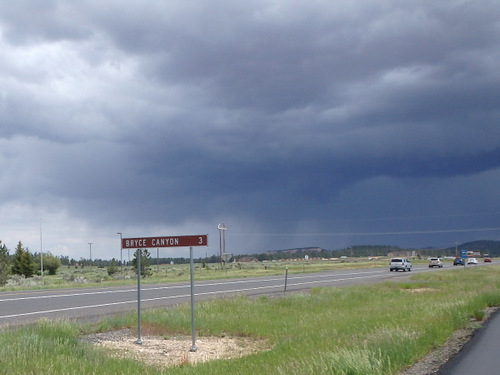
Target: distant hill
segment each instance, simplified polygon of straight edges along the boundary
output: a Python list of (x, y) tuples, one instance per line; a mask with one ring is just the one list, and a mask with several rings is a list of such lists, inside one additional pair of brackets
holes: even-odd
[(357, 245), (342, 249), (330, 250), (324, 249), (320, 247), (310, 247), (296, 248), (277, 250), (271, 250), (258, 254), (250, 254), (235, 256), (236, 260), (241, 257), (252, 256), (260, 261), (265, 260), (272, 260), (304, 258), (306, 255), (312, 258), (337, 258), (342, 256), (355, 257), (388, 256), (386, 255), (393, 252), (415, 251), (422, 256), (452, 256), (459, 255), (462, 249), (479, 251), (483, 254), (488, 254), (494, 257), (500, 256), (500, 241), (486, 240), (480, 240), (461, 244), (456, 246), (445, 248), (435, 248), (429, 247), (421, 249), (411, 249), (388, 245)]
[[(461, 244), (457, 247), (459, 252), (459, 254), (462, 249), (479, 251), (483, 254), (488, 254), (493, 257), (500, 256), (500, 241), (486, 240), (480, 240), (478, 241), (474, 241)], [(448, 251), (455, 252), (456, 247), (452, 247), (444, 250)]]
[(266, 253), (271, 254), (287, 253), (292, 254), (303, 253), (307, 254), (311, 253), (315, 253), (320, 252), (325, 250), (319, 247), (305, 247), (303, 248), (295, 248), (291, 249), (275, 250), (266, 252)]
[(312, 247), (296, 248), (277, 250), (270, 250), (260, 254), (248, 254), (235, 256), (236, 260), (241, 257), (245, 257), (252, 256), (260, 261), (265, 260), (270, 260), (293, 259), (304, 258), (306, 255), (312, 258), (337, 258), (342, 256), (357, 257), (384, 256), (391, 252), (406, 250), (399, 247), (384, 245), (362, 245), (360, 246), (352, 246), (344, 249), (330, 250), (324, 249), (320, 247)]

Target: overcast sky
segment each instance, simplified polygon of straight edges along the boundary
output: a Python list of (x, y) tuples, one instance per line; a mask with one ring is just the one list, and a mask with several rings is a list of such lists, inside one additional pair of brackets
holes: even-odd
[[(209, 247), (195, 249), (195, 257), (219, 253), (218, 222), (226, 223), (226, 250), (236, 254), (309, 246), (337, 249), (360, 244), (384, 244), (408, 247), (446, 247), (478, 239), (500, 240), (500, 21), (500, 1), (299, 0), (209, 1), (96, 1), (18, 0), (0, 2), (0, 239), (13, 251), (19, 240), (34, 253), (42, 249), (57, 255), (88, 258), (92, 241), (92, 258), (110, 259), (120, 257), (119, 231), (126, 237), (208, 234)], [(189, 256), (188, 248), (162, 249), (163, 256)]]

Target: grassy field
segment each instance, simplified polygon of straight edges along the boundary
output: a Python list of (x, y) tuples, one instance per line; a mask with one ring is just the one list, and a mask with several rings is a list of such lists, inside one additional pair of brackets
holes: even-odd
[[(390, 260), (386, 258), (371, 259), (367, 258), (350, 258), (336, 261), (291, 261), (267, 262), (230, 263), (222, 267), (218, 264), (209, 264), (203, 265), (199, 263), (195, 263), (195, 280), (202, 280), (277, 275), (284, 275), (287, 268), (290, 274), (295, 274), (330, 270), (367, 268), (388, 267)], [(8, 291), (24, 289), (57, 288), (65, 288), (85, 286), (134, 284), (136, 277), (135, 271), (130, 267), (120, 267), (116, 274), (109, 276), (106, 268), (90, 267), (81, 268), (66, 266), (62, 266), (54, 276), (45, 275), (27, 279), (17, 276), (12, 279), (7, 286), (0, 287), (0, 291)], [(145, 278), (142, 283), (165, 283), (189, 281), (190, 273), (189, 264), (168, 265), (164, 264), (158, 265), (151, 265), (152, 276)], [(413, 264), (427, 264), (428, 260), (415, 260)]]
[[(475, 323), (470, 318), (481, 318), (486, 307), (500, 305), (500, 267), (488, 266), (411, 275), (410, 281), (385, 283), (339, 288), (315, 288), (306, 294), (293, 294), (280, 298), (263, 297), (252, 299), (241, 296), (233, 299), (205, 301), (197, 304), (197, 323), (198, 337), (228, 335), (268, 340), (272, 350), (233, 360), (221, 360), (195, 365), (188, 364), (173, 368), (151, 367), (129, 359), (114, 359), (107, 353), (79, 340), (82, 334), (136, 326), (135, 314), (105, 319), (94, 325), (79, 325), (75, 323), (40, 321), (39, 325), (0, 332), (0, 374), (170, 374), (293, 374), (396, 374), (444, 342), (456, 330)], [(167, 338), (176, 333), (190, 334), (190, 312), (188, 304), (172, 309), (147, 310), (143, 314), (143, 326), (153, 328), (155, 332)]]

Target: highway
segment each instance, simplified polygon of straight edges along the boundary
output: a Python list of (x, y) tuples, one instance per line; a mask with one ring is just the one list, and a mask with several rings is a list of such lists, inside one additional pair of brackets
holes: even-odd
[[(39, 290), (4, 292), (0, 293), (0, 326), (32, 324), (42, 318), (53, 319), (95, 319), (107, 315), (133, 311), (137, 311), (137, 284), (122, 286)], [(323, 286), (342, 286), (365, 283), (373, 283), (392, 279), (403, 278), (419, 272), (430, 272), (456, 268), (450, 266), (439, 269), (430, 269), (426, 266), (413, 267), (413, 272), (389, 272), (388, 268), (380, 268), (330, 271), (317, 273), (289, 274), (286, 281), (286, 293)], [(278, 276), (226, 279), (211, 281), (196, 281), (195, 273), (194, 293), (196, 301), (211, 298), (221, 298), (237, 295), (283, 295), (285, 291), (285, 274)], [(169, 306), (189, 302), (191, 294), (189, 282), (169, 284), (147, 284), (143, 282), (141, 286), (141, 299), (142, 309), (154, 307)]]

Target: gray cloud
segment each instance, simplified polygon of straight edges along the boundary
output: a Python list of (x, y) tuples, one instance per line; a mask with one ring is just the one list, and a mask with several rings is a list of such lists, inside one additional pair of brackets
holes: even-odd
[[(82, 1), (74, 4), (60, 1), (1, 3), (0, 7), (0, 165), (2, 170), (0, 206), (17, 224), (3, 234), (4, 241), (17, 241), (26, 222), (26, 240), (36, 248), (32, 217), (54, 218), (61, 228), (47, 243), (57, 251), (85, 256), (82, 246), (93, 236), (102, 241), (102, 258), (115, 241), (116, 230), (145, 236), (154, 231), (208, 231), (216, 237), (216, 223), (223, 219), (233, 232), (230, 244), (240, 252), (313, 245), (333, 248), (366, 241), (418, 246), (447, 246), (456, 239), (498, 238), (498, 232), (452, 232), (461, 229), (498, 227), (500, 207), (490, 189), (498, 179), (500, 156), (498, 44), (498, 4), (488, 1), (478, 8), (467, 2), (413, 3), (364, 1), (360, 3), (282, 2), (260, 1), (242, 4), (220, 0), (209, 4), (188, 1), (167, 3), (109, 2)], [(405, 234), (381, 237), (354, 234), (371, 232)], [(439, 234), (408, 234), (415, 231), (429, 232), (436, 228), (451, 231)], [(298, 236), (270, 236), (265, 234), (289, 233)], [(1, 223), (9, 229), (9, 219)]]

